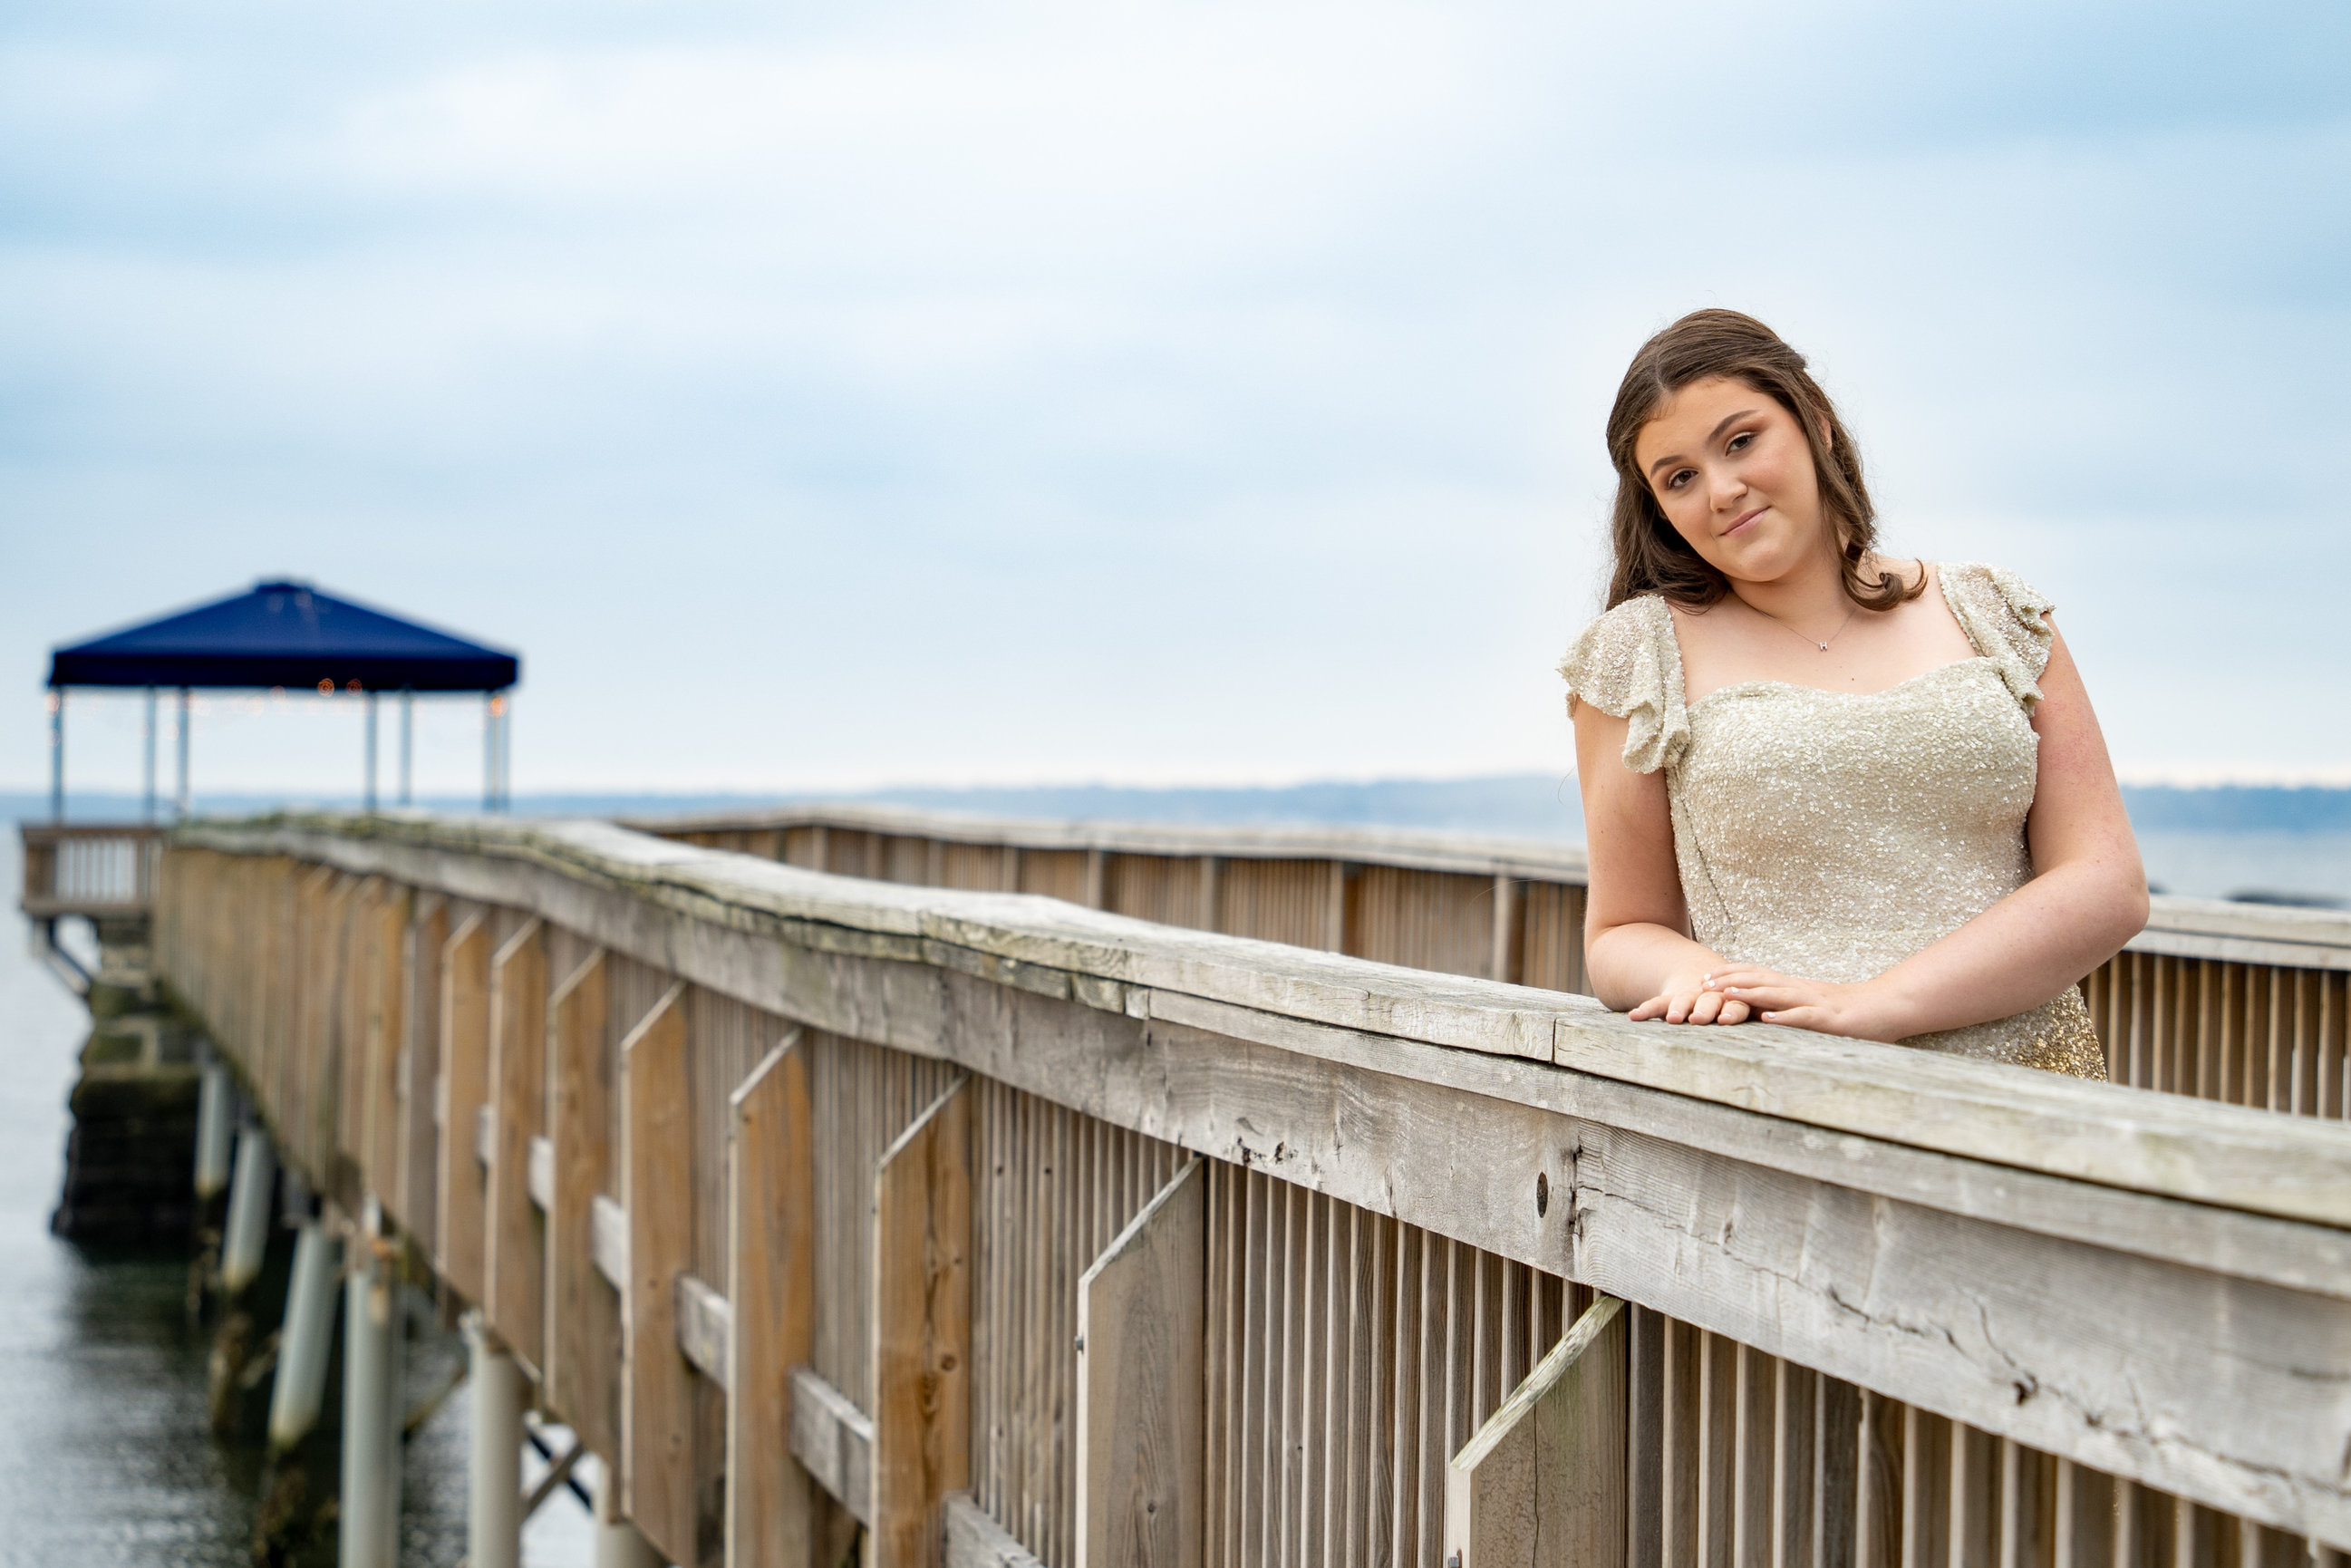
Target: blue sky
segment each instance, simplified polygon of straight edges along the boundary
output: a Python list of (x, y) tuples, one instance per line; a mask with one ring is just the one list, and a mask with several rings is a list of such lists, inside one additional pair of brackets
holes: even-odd
[[(41, 654), (54, 643), (283, 573), (522, 649), (517, 787), (810, 789), (890, 781), (1274, 780), (1566, 768), (1555, 654), (1594, 607), (1608, 476), (1598, 426), (1625, 360), (1648, 330), (1702, 303), (1756, 310), (1806, 350), (1857, 430), (1894, 549), (2011, 565), (2052, 592), (2126, 772), (2347, 776), (2351, 461), (2351, 13), (2340, 5), (1561, 6), (1389, 4), (872, 5), (786, 17), (768, 6), (422, 3), (399, 8), (268, 4), (13, 8), (0, 21), (0, 784), (42, 778)], [(208, 711), (196, 737), (199, 785), (346, 785), (357, 748), (347, 707)], [(135, 781), (136, 718), (118, 702), (77, 720), (77, 776)], [(423, 781), (459, 789), (475, 778), (469, 711), (426, 722)]]

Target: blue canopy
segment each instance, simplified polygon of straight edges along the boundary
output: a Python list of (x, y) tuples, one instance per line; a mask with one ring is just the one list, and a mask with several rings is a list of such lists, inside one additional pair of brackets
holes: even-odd
[(517, 656), (318, 591), (302, 581), (263, 581), (250, 591), (53, 652), (48, 686), (300, 688), (330, 685), (338, 690), (499, 691), (515, 685), (520, 672)]

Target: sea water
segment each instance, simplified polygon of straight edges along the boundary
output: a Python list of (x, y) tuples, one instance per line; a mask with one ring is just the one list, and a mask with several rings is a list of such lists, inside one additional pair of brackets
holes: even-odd
[[(124, 1254), (87, 1250), (50, 1236), (47, 1220), (58, 1195), (77, 1055), (89, 1028), (82, 1005), (30, 955), (22, 917), (8, 914), (0, 954), (0, 1568), (144, 1568), (163, 1563), (247, 1568), (263, 1458), (255, 1446), (217, 1442), (206, 1419), (208, 1328), (190, 1324), (186, 1305), (190, 1261), (184, 1250)], [(402, 1564), (454, 1565), (465, 1555), (466, 1400), (462, 1387), (409, 1444), (403, 1492)], [(538, 1565), (586, 1564), (591, 1552), (588, 1515), (569, 1492), (558, 1491), (526, 1531), (526, 1561)], [(454, 1336), (436, 1335), (412, 1349), (409, 1398), (420, 1399), (453, 1370), (459, 1354)], [(20, 883), (20, 842), (11, 822), (0, 845), (0, 886), (11, 899)], [(332, 1531), (305, 1563), (332, 1562)], [(526, 1485), (541, 1472), (527, 1455)]]

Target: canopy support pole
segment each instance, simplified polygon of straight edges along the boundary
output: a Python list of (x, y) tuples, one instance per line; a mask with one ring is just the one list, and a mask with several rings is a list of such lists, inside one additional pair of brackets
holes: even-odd
[(184, 819), (190, 811), (190, 755), (192, 712), (192, 689), (183, 685), (179, 690), (177, 734), (177, 771), (174, 818)]
[(50, 723), (51, 821), (61, 824), (64, 818), (64, 710), (65, 694), (63, 688), (52, 688), (49, 699)]
[(404, 807), (413, 804), (413, 743), (414, 692), (412, 688), (401, 694), (399, 783), (399, 804)]
[(495, 810), (496, 786), (496, 698), (495, 694), (485, 693), (483, 725), (483, 810), (487, 812)]
[(143, 821), (151, 825), (155, 821), (158, 804), (157, 789), (158, 689), (151, 684), (145, 691), (143, 744)]
[(378, 748), (378, 694), (371, 689), (365, 693), (365, 722), (363, 810), (371, 816), (377, 809)]

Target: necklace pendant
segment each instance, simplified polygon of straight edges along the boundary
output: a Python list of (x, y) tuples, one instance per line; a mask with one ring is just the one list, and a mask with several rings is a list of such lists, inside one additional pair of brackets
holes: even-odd
[(1824, 653), (1828, 651), (1828, 643), (1817, 643), (1818, 648)]

